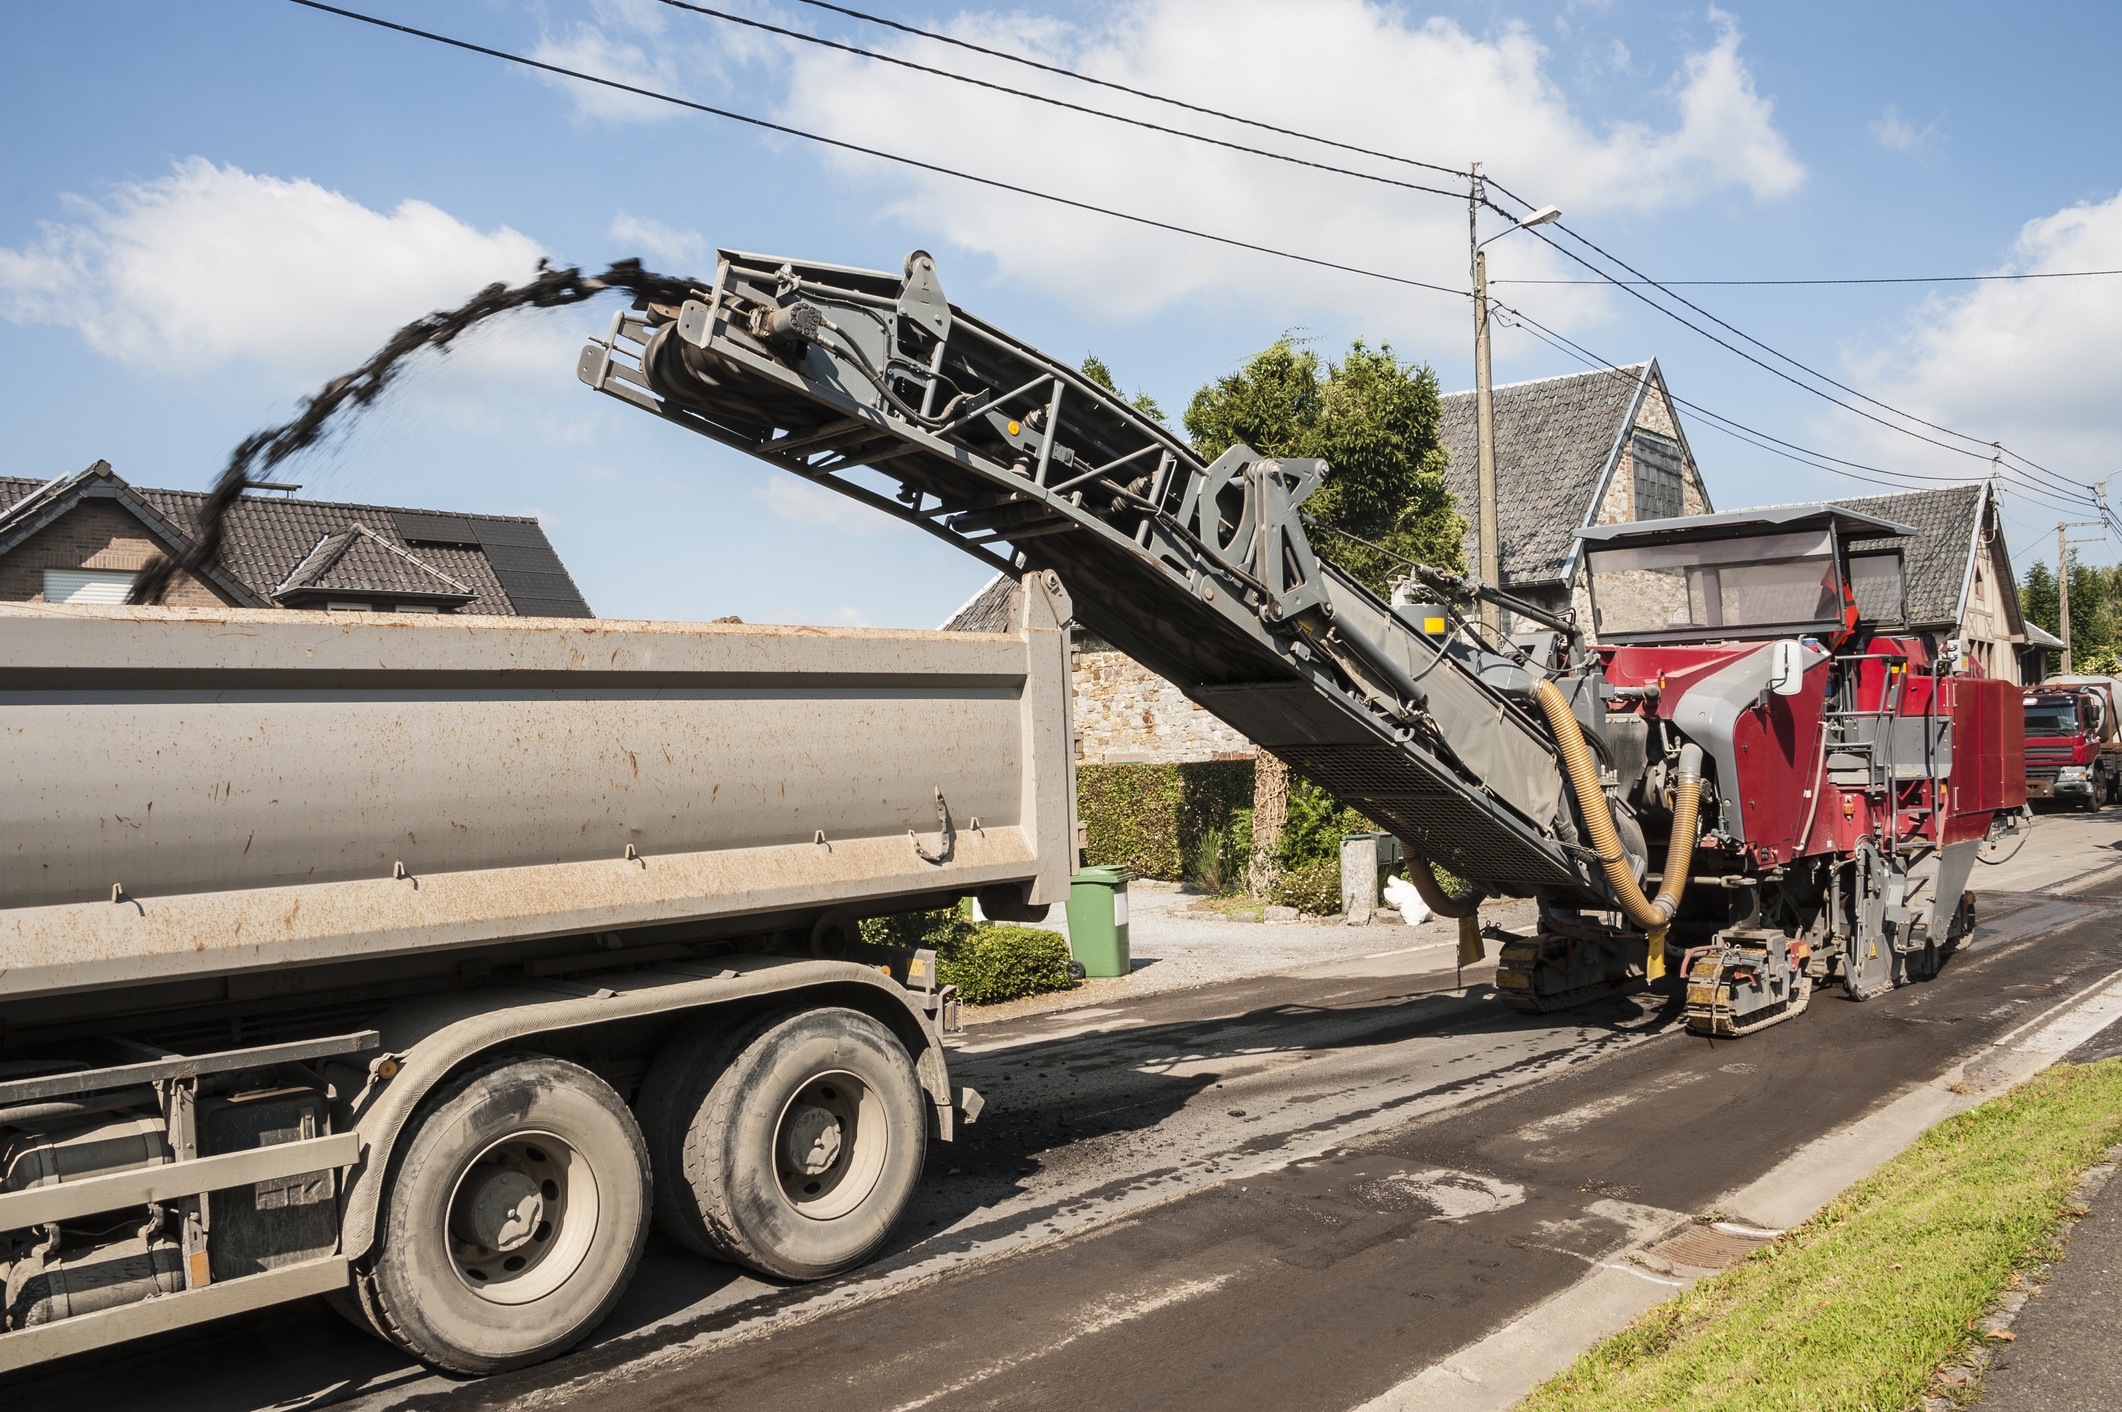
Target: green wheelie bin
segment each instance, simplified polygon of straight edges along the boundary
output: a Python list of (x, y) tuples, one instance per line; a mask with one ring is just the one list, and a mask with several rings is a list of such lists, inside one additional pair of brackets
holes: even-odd
[(1066, 909), (1071, 953), (1088, 977), (1119, 977), (1129, 973), (1131, 961), (1129, 938), (1127, 884), (1132, 874), (1124, 867), (1094, 866), (1073, 875)]

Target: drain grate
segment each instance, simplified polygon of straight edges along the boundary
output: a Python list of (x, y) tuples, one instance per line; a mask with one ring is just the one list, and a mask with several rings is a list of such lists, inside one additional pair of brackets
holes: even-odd
[(1695, 1224), (1658, 1244), (1645, 1253), (1646, 1263), (1697, 1270), (1719, 1271), (1737, 1263), (1756, 1250), (1770, 1243), (1769, 1238), (1739, 1234), (1709, 1225)]

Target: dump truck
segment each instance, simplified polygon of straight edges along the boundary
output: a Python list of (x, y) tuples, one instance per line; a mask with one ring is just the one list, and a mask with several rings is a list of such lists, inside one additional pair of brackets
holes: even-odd
[(628, 1282), (652, 1221), (683, 1245), (782, 1279), (815, 1279), (869, 1259), (887, 1240), (921, 1173), (926, 1146), (977, 1115), (978, 1095), (950, 1088), (940, 1037), (955, 1005), (928, 951), (864, 943), (859, 918), (979, 898), (987, 916), (1032, 919), (1066, 896), (1074, 853), (1064, 591), (1034, 574), (1011, 634), (979, 635), (391, 614), (0, 606), (0, 743), (8, 770), (0, 880), (0, 1370), (321, 1292), (352, 1318), (437, 1369), (484, 1374), (551, 1356), (601, 1321)]
[(2115, 679), (2095, 676), (2052, 676), (2027, 691), (2023, 699), (2028, 798), (2052, 799), (2095, 811), (2122, 798), (2122, 729), (2118, 729)]

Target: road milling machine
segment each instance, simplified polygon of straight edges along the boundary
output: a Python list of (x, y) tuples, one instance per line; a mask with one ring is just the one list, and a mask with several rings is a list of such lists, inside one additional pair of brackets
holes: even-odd
[[(1388, 603), (1314, 552), (1302, 504), (1332, 471), (1322, 461), (1266, 457), (1240, 444), (1205, 463), (1183, 439), (1074, 370), (948, 302), (929, 254), (914, 251), (897, 275), (724, 250), (712, 283), (678, 305), (639, 301), (582, 351), (577, 371), (587, 385), (937, 535), (1005, 574), (1057, 574), (1080, 625), (1179, 686), (1202, 707), (1400, 837), (1422, 895), (1477, 951), (1483, 897), (1537, 898), (1537, 929), (1501, 946), (1496, 995), (1520, 1011), (1556, 1011), (1673, 974), (1683, 978), (1689, 1028), (1732, 1037), (1802, 1012), (1817, 981), (1837, 981), (1857, 1000), (1933, 974), (1974, 920), (1969, 874), (1984, 839), (2015, 827), (2024, 796), (2020, 692), (2009, 683), (1960, 672), (1953, 652), (1903, 628), (1902, 525), (1830, 505), (1799, 505), (1580, 529), (1589, 624), (1447, 572), (1411, 563)], [(1515, 630), (1485, 630), (1474, 602), (1494, 603)], [(1448, 892), (1433, 866), (1464, 882)]]

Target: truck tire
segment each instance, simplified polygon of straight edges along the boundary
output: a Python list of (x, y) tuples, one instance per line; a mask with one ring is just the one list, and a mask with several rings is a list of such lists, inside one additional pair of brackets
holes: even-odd
[(647, 1149), (633, 1116), (608, 1084), (581, 1066), (541, 1055), (497, 1061), (451, 1080), (422, 1103), (401, 1138), (382, 1201), (375, 1255), (358, 1277), (360, 1312), (396, 1344), (430, 1367), (457, 1374), (485, 1375), (534, 1363), (566, 1351), (606, 1317), (633, 1275), (646, 1243), (651, 1195)]
[(858, 1265), (881, 1247), (912, 1195), (926, 1158), (927, 1104), (907, 1050), (886, 1025), (859, 1011), (835, 1007), (771, 1014), (734, 1033), (687, 1035), (665, 1048), (644, 1085), (642, 1106), (657, 1172), (656, 1215), (665, 1234), (694, 1251), (730, 1259), (762, 1274), (793, 1280), (817, 1279)]

